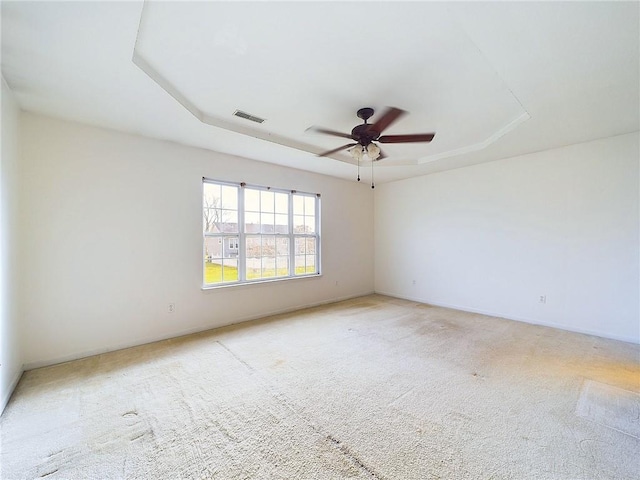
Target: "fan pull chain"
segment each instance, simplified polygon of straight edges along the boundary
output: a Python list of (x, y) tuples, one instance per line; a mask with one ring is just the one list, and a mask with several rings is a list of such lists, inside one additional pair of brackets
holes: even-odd
[(357, 164), (357, 181), (360, 182), (360, 162), (358, 157)]
[(372, 159), (371, 166), (371, 188), (373, 189), (375, 188), (374, 179), (374, 165), (373, 167), (374, 162)]

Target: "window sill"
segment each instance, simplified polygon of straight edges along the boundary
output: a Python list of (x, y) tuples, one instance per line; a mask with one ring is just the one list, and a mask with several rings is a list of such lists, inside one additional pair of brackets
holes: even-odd
[(201, 288), (202, 291), (209, 291), (230, 288), (247, 286), (258, 285), (264, 285), (298, 280), (303, 279), (309, 279), (322, 277), (321, 273), (316, 274), (302, 275), (292, 277), (288, 277), (269, 279), (265, 279), (245, 282), (239, 283), (229, 283), (217, 285), (203, 285)]

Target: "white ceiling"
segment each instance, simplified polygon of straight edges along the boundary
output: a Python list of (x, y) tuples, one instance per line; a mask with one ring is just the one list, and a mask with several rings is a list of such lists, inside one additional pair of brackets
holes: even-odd
[[(437, 132), (432, 143), (383, 145), (387, 158), (375, 164), (376, 182), (389, 181), (640, 130), (640, 15), (638, 2), (469, 2), (112, 2), (2, 2), (2, 73), (24, 110), (121, 130), (354, 180), (355, 168), (346, 152), (327, 158), (313, 155), (348, 143), (345, 139), (304, 132), (314, 124), (347, 133), (362, 121), (355, 116), (358, 108), (394, 106), (409, 111), (384, 134)], [(236, 108), (266, 119), (261, 125), (231, 116)]]

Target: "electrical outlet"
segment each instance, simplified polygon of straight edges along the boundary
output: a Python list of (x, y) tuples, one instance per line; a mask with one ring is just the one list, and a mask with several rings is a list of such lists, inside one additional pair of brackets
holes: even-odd
[(546, 304), (546, 295), (540, 295), (539, 298), (539, 303), (544, 304)]
[(175, 311), (175, 305), (174, 303), (170, 303), (168, 306), (168, 313), (174, 313)]

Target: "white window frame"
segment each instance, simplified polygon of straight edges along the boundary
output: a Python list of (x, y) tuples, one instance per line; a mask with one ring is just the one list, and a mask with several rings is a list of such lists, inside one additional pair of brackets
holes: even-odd
[[(209, 184), (237, 187), (238, 197), (237, 201), (238, 233), (210, 233), (203, 230), (202, 275), (203, 289), (211, 289), (230, 286), (287, 280), (321, 276), (321, 244), (320, 227), (321, 223), (320, 214), (320, 194), (268, 187), (243, 183), (235, 183), (202, 177), (202, 185), (201, 198), (204, 198), (204, 185)], [(247, 188), (255, 190), (288, 194), (288, 233), (284, 233), (258, 234), (251, 233), (247, 234), (245, 230), (245, 192)], [(285, 276), (269, 277), (250, 279), (246, 279), (246, 237), (260, 235), (289, 238), (289, 274)], [(208, 237), (223, 239), (233, 236), (237, 238), (238, 246), (237, 253), (238, 267), (238, 280), (234, 281), (211, 283), (206, 283), (206, 261), (205, 257), (206, 251), (205, 242)], [(315, 217), (314, 233), (294, 233), (294, 195), (315, 198)], [(316, 247), (315, 254), (315, 271), (311, 273), (295, 274), (295, 238), (314, 238)]]

